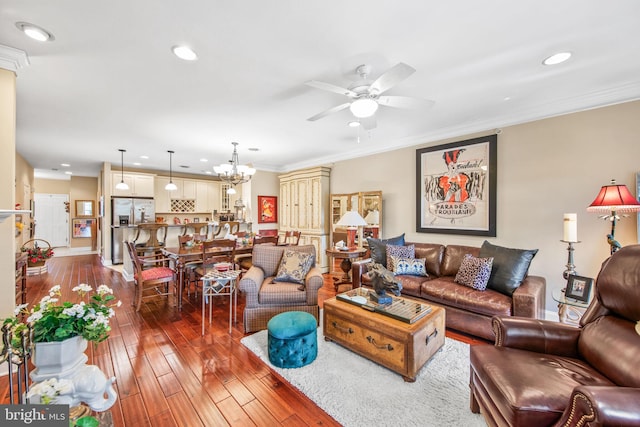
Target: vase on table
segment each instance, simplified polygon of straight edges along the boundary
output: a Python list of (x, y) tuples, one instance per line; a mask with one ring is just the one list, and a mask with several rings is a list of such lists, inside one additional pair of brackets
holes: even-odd
[(32, 359), (35, 369), (30, 374), (31, 379), (35, 382), (45, 380), (51, 378), (68, 378), (77, 370), (84, 365), (88, 358), (84, 352), (87, 347), (87, 340), (80, 336), (75, 336), (59, 342), (36, 342)]

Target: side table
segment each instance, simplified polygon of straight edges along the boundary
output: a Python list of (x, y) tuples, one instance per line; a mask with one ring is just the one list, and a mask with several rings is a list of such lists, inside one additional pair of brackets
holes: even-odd
[(558, 312), (560, 323), (566, 323), (578, 326), (581, 318), (589, 304), (589, 303), (565, 297), (564, 289), (559, 290), (553, 290), (552, 295), (553, 299), (558, 303)]
[[(205, 321), (205, 307), (210, 297), (219, 296), (229, 296), (229, 333), (232, 334), (232, 324), (237, 322), (237, 298), (236, 285), (237, 279), (241, 272), (240, 270), (233, 270), (221, 271), (213, 270), (202, 277), (203, 284), (202, 295), (202, 334), (204, 337)], [(213, 300), (209, 308), (209, 324), (211, 324), (212, 318), (212, 310)], [(231, 316), (235, 312), (235, 317)]]
[(334, 288), (337, 293), (339, 285), (344, 284), (350, 284), (352, 283), (350, 275), (352, 264), (352, 259), (362, 258), (366, 253), (367, 249), (363, 248), (350, 249), (345, 251), (332, 248), (326, 250), (326, 254), (331, 258), (330, 271), (332, 270), (334, 259), (342, 259), (340, 267), (344, 274), (340, 277), (334, 277)]

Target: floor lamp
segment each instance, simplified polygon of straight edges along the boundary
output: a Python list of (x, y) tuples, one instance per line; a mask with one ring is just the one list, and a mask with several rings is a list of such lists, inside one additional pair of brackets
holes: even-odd
[(614, 178), (609, 185), (602, 186), (598, 194), (595, 199), (587, 209), (588, 212), (596, 213), (600, 213), (602, 219), (607, 219), (611, 221), (611, 233), (606, 237), (611, 249), (610, 254), (615, 253), (621, 246), (615, 239), (615, 229), (616, 223), (620, 218), (619, 213), (631, 213), (640, 211), (640, 204), (630, 192), (626, 185), (618, 185)]

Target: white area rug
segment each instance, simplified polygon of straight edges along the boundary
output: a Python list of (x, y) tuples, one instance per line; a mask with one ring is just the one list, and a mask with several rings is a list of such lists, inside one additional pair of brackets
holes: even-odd
[(313, 363), (301, 368), (283, 369), (272, 366), (268, 359), (267, 330), (243, 338), (241, 342), (290, 383), (301, 391), (341, 424), (348, 427), (361, 426), (486, 426), (481, 415), (471, 413), (469, 409), (469, 345), (447, 338), (444, 345), (420, 371), (414, 383), (405, 383), (401, 376), (366, 359), (332, 342), (325, 342), (321, 324), (318, 330), (318, 357)]

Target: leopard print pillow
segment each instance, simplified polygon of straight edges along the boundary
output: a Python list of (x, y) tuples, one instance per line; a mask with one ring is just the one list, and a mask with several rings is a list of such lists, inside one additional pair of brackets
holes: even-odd
[(386, 255), (387, 257), (386, 268), (391, 271), (395, 271), (395, 267), (393, 257), (402, 258), (415, 258), (415, 245), (402, 246), (398, 245), (386, 245)]
[(491, 272), (493, 261), (493, 257), (485, 258), (477, 258), (470, 254), (466, 254), (463, 259), (463, 260), (454, 280), (457, 283), (482, 291), (486, 289)]

